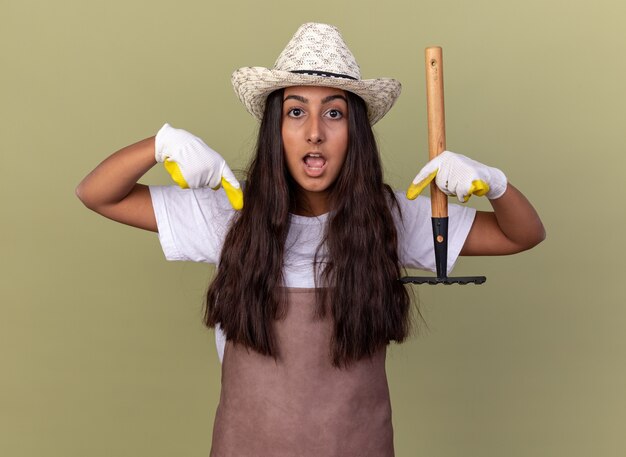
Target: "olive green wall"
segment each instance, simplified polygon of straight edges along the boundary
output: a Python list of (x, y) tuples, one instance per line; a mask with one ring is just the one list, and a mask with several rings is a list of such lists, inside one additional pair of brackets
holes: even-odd
[[(297, 27), (308, 20), (337, 24), (359, 61), (364, 77), (391, 76), (402, 80), (405, 89), (395, 108), (376, 126), (389, 182), (400, 189), (408, 184), (426, 158), (423, 48), (441, 44), (445, 56), (448, 147), (500, 168), (534, 202), (547, 227), (548, 239), (534, 250), (507, 258), (463, 258), (455, 273), (487, 275), (485, 286), (423, 287), (418, 291), (428, 326), (406, 344), (392, 347), (388, 359), (398, 457), (626, 456), (626, 302), (623, 290), (625, 242), (624, 127), (626, 99), (626, 6), (622, 0), (505, 2), (501, 1), (293, 1), (177, 2), (157, 0), (61, 1), (1, 1), (0, 6), (0, 136), (2, 209), (0, 219), (0, 455), (15, 457), (207, 456), (213, 417), (219, 393), (220, 371), (210, 333), (201, 324), (202, 298), (210, 271), (209, 266), (165, 262), (154, 234), (116, 224), (85, 209), (74, 195), (74, 187), (89, 170), (116, 149), (152, 134), (166, 121), (199, 134), (237, 169), (246, 165), (257, 125), (237, 101), (228, 79), (233, 69), (250, 65), (270, 66)], [(144, 178), (144, 183), (168, 183), (164, 170), (155, 168)], [(475, 197), (470, 204), (485, 208)]]

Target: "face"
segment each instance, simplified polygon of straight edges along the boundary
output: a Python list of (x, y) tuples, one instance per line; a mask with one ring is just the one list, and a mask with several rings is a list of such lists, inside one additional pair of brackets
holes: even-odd
[[(343, 90), (333, 88), (309, 86), (285, 87), (283, 98), (282, 125), (282, 136), (287, 167), (291, 175), (310, 205), (318, 206), (326, 201), (328, 190), (335, 181), (344, 163), (347, 151), (348, 139), (348, 117), (346, 96)], [(328, 208), (321, 208), (325, 212)]]

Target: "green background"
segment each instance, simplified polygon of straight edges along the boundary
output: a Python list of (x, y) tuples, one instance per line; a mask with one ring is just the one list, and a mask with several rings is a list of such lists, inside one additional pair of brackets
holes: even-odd
[[(157, 0), (61, 1), (56, 2), (3, 0), (0, 5), (0, 135), (2, 208), (0, 217), (0, 455), (13, 457), (208, 456), (213, 416), (219, 395), (220, 371), (211, 333), (201, 325), (202, 299), (211, 270), (207, 265), (165, 262), (156, 235), (114, 223), (86, 210), (74, 195), (74, 187), (97, 163), (119, 148), (155, 133), (165, 121), (194, 132), (227, 158), (233, 168), (244, 168), (254, 142), (256, 123), (237, 101), (229, 82), (230, 73), (240, 66), (271, 65), (298, 26), (310, 20), (337, 24), (361, 66), (364, 78), (388, 76), (402, 80), (405, 90), (394, 108), (376, 127), (389, 184), (404, 189), (427, 158), (423, 48), (441, 44), (445, 58), (448, 148), (504, 170), (537, 207), (547, 228), (548, 239), (534, 250), (506, 258), (463, 258), (454, 274), (486, 274), (485, 286), (421, 287), (418, 292), (427, 324), (408, 343), (390, 348), (388, 362), (397, 456), (473, 456), (626, 456), (626, 302), (623, 290), (625, 241), (624, 128), (626, 97), (626, 5), (622, 0), (501, 2), (493, 1), (295, 1), (179, 2)], [(156, 166), (141, 182), (168, 184), (166, 172)], [(485, 209), (486, 202), (473, 198), (471, 204)]]

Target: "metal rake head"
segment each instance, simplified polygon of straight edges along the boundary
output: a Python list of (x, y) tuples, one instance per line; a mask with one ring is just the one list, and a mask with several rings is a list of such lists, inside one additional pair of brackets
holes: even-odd
[(404, 277), (399, 280), (404, 284), (410, 283), (413, 284), (426, 284), (433, 285), (442, 284), (446, 285), (457, 284), (463, 285), (470, 284), (482, 284), (486, 281), (486, 277), (482, 276), (468, 277), (449, 277), (446, 276), (442, 277)]

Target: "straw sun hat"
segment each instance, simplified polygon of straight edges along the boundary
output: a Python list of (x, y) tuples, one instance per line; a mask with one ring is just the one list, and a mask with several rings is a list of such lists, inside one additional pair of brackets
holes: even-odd
[(360, 68), (337, 28), (331, 25), (315, 23), (306, 23), (299, 28), (279, 56), (272, 69), (261, 67), (246, 67), (236, 70), (233, 74), (231, 80), (236, 93), (248, 111), (257, 119), (262, 120), (267, 96), (275, 90), (291, 86), (321, 86), (339, 88), (356, 94), (364, 100), (367, 106), (370, 123), (374, 124), (388, 112), (401, 92), (401, 84), (396, 80), (388, 78), (361, 80)]

